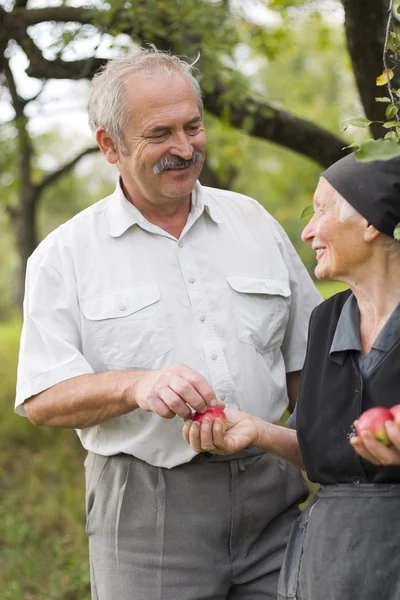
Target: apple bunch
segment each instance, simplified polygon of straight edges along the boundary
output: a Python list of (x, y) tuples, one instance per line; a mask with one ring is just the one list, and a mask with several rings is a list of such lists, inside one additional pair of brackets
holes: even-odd
[(227, 419), (226, 415), (222, 409), (216, 406), (211, 406), (207, 408), (206, 413), (199, 413), (197, 411), (194, 415), (193, 420), (198, 422), (201, 424), (205, 417), (209, 419), (212, 425), (216, 418), (219, 418), (222, 422), (222, 431), (225, 432), (227, 425)]
[(391, 443), (386, 431), (385, 422), (390, 421), (396, 421), (400, 426), (400, 403), (388, 409), (384, 407), (375, 407), (368, 410), (361, 414), (357, 421), (355, 423), (355, 427), (357, 436), (360, 436), (361, 432), (366, 431), (370, 432), (380, 441), (388, 447)]

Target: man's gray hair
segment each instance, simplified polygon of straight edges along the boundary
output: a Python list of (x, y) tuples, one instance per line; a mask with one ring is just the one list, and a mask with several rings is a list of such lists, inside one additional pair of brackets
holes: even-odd
[(88, 107), (90, 128), (94, 134), (101, 125), (123, 154), (128, 154), (125, 141), (125, 128), (131, 112), (131, 107), (126, 103), (125, 85), (133, 77), (144, 74), (149, 76), (160, 75), (167, 77), (175, 73), (182, 75), (190, 84), (195, 94), (200, 115), (203, 116), (203, 104), (201, 88), (194, 75), (195, 66), (168, 52), (160, 51), (152, 45), (147, 48), (142, 48), (129, 55), (119, 58), (112, 59), (96, 73), (92, 81)]
[[(339, 218), (340, 222), (342, 222), (354, 215), (359, 214), (353, 206), (345, 200), (345, 198), (335, 190), (334, 201), (339, 209)], [(386, 251), (392, 253), (397, 253), (400, 257), (400, 245), (398, 241), (383, 233), (380, 233), (380, 237), (382, 245)]]

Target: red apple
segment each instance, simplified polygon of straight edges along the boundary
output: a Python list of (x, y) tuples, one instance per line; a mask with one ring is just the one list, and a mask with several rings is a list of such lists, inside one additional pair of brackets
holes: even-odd
[(222, 422), (222, 429), (224, 433), (226, 429), (226, 423), (227, 419), (226, 415), (222, 409), (217, 406), (208, 407), (206, 412), (202, 413), (197, 412), (194, 414), (193, 421), (197, 421), (201, 424), (204, 418), (206, 417), (211, 421), (211, 425), (218, 417)]
[(382, 407), (374, 407), (361, 414), (356, 423), (356, 433), (359, 437), (362, 431), (369, 431), (380, 441), (385, 445), (389, 446), (391, 443), (386, 431), (385, 426), (385, 421), (393, 421), (393, 416), (389, 409)]
[(389, 409), (393, 419), (396, 423), (400, 425), (400, 404), (397, 404)]

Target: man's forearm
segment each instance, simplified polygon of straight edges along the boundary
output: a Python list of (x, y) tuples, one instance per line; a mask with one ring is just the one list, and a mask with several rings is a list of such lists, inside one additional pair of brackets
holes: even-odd
[(134, 389), (142, 374), (141, 372), (125, 371), (111, 371), (106, 373), (82, 375), (62, 382), (28, 399), (24, 405), (27, 416), (35, 424), (44, 426), (81, 429), (101, 423), (110, 419), (127, 413), (137, 408), (134, 398)]
[(296, 431), (257, 419), (259, 422), (259, 434), (254, 446), (277, 456), (304, 470), (303, 460), (297, 437)]

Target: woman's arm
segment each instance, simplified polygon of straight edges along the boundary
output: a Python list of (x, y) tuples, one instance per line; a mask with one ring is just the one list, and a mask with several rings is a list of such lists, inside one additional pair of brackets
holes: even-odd
[(227, 428), (224, 433), (221, 419), (216, 419), (212, 424), (209, 418), (203, 419), (202, 424), (187, 419), (183, 428), (183, 437), (196, 452), (207, 452), (224, 455), (233, 454), (249, 447), (257, 448), (278, 456), (283, 459), (304, 470), (304, 468), (300, 449), (295, 431), (269, 423), (243, 412), (235, 410), (226, 410), (227, 422)]

